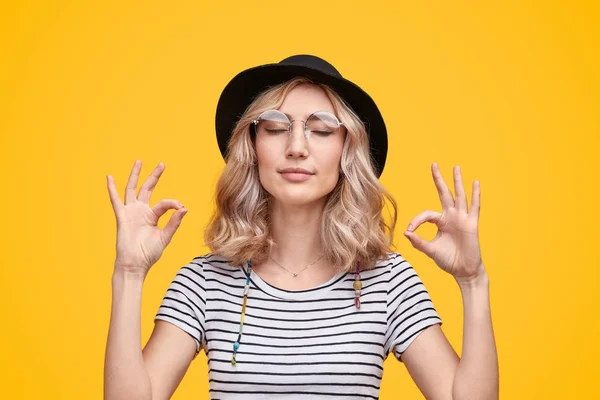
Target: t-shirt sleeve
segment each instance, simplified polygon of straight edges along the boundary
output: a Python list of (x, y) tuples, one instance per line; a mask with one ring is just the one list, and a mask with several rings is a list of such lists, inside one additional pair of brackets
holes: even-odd
[(401, 355), (421, 332), (427, 327), (438, 323), (442, 325), (442, 320), (435, 309), (428, 292), (420, 278), (414, 269), (402, 256), (396, 253), (396, 257), (391, 259), (391, 271), (387, 296), (387, 329), (385, 345), (385, 354), (392, 352), (397, 359), (401, 361)]
[(204, 271), (201, 262), (202, 260), (199, 256), (184, 266), (178, 271), (167, 290), (154, 320), (163, 320), (171, 323), (178, 327), (190, 335), (196, 341), (196, 349), (195, 358), (203, 347), (203, 342), (205, 339), (205, 315), (206, 297)]

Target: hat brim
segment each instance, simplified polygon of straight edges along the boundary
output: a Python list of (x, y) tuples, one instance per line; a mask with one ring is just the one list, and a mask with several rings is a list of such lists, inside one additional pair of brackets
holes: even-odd
[(259, 93), (267, 88), (300, 76), (306, 77), (329, 86), (340, 95), (365, 124), (369, 140), (371, 153), (377, 177), (381, 175), (386, 161), (388, 144), (386, 127), (382, 116), (377, 106), (371, 97), (363, 90), (351, 81), (316, 70), (312, 68), (294, 65), (267, 64), (245, 70), (236, 75), (227, 85), (221, 95), (217, 106), (216, 117), (216, 131), (219, 148), (223, 157), (225, 156), (228, 142), (232, 132), (243, 113)]

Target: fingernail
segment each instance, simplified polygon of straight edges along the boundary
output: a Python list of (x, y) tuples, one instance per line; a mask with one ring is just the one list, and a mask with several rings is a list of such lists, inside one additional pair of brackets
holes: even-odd
[(412, 224), (409, 224), (408, 228), (407, 229), (408, 231), (412, 231), (412, 227), (413, 229)]

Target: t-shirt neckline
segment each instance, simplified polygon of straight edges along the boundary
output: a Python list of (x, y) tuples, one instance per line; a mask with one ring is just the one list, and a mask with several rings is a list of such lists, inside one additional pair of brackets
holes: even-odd
[[(334, 276), (324, 283), (313, 288), (297, 290), (290, 290), (278, 288), (266, 282), (254, 271), (252, 271), (250, 278), (251, 283), (267, 294), (277, 298), (292, 300), (306, 300), (310, 299), (321, 298), (335, 287), (339, 286), (343, 283), (349, 272), (337, 272)], [(248, 263), (244, 263), (242, 266), (245, 276), (248, 277)]]

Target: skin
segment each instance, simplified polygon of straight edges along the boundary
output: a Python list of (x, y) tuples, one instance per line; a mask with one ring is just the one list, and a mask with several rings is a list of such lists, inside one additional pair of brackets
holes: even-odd
[[(452, 275), (460, 289), (463, 300), (463, 332), (462, 357), (458, 357), (438, 324), (431, 326), (418, 336), (401, 356), (411, 376), (427, 399), (499, 399), (499, 375), (497, 354), (491, 318), (489, 295), (489, 278), (482, 261), (478, 233), (478, 225), (480, 209), (480, 183), (476, 180), (473, 184), (472, 204), (469, 210), (459, 165), (454, 167), (455, 198), (442, 177), (437, 162), (431, 165), (432, 176), (441, 202), (442, 212), (425, 210), (413, 218), (404, 234), (414, 247), (432, 259), (440, 269)], [(434, 223), (439, 231), (431, 241), (424, 240), (414, 232), (423, 223)]]
[[(442, 212), (427, 210), (413, 217), (404, 235), (414, 247), (432, 259), (441, 270), (452, 275), (460, 289), (463, 300), (464, 318), (462, 357), (458, 357), (438, 324), (428, 327), (414, 340), (401, 357), (411, 377), (427, 399), (498, 399), (498, 362), (491, 321), (489, 297), (489, 278), (482, 262), (478, 234), (480, 199), (479, 181), (474, 181), (471, 207), (469, 211), (459, 166), (454, 167), (455, 198), (443, 180), (437, 164), (433, 163), (431, 172), (441, 202)], [(169, 399), (184, 376), (195, 354), (195, 342), (187, 333), (170, 323), (158, 320), (146, 345), (140, 354), (140, 305), (142, 285), (149, 268), (132, 261), (137, 258), (143, 261), (142, 254), (127, 254), (118, 252), (113, 279), (113, 304), (105, 364), (105, 398), (128, 398)], [(334, 188), (338, 178), (341, 153), (344, 139), (342, 134), (327, 147), (316, 148), (304, 139), (301, 122), (294, 122), (291, 138), (279, 148), (256, 142), (260, 181), (273, 198), (272, 216), (274, 245), (272, 255), (289, 270), (298, 271), (315, 260), (322, 251), (318, 231), (326, 195)], [(119, 228), (117, 248), (137, 248), (137, 242), (151, 251), (144, 252), (157, 259), (178, 228), (186, 209), (177, 200), (163, 200), (150, 209), (148, 204), (153, 190), (164, 168), (161, 162), (143, 185), (137, 198), (134, 194), (142, 162), (135, 162), (126, 190), (126, 206), (121, 202), (112, 178), (108, 175), (108, 187)], [(316, 286), (330, 278), (334, 271), (319, 262), (295, 279), (270, 261), (253, 267), (263, 279), (279, 287), (293, 290)], [(317, 109), (333, 111), (330, 102), (320, 89), (306, 84), (289, 92), (280, 110), (292, 115), (293, 119), (303, 119)], [(300, 167), (316, 172), (309, 180), (301, 183), (289, 183), (276, 170), (287, 167)], [(425, 242), (414, 231), (424, 223), (435, 223), (439, 231), (434, 239)], [(169, 209), (177, 210), (163, 230), (157, 227), (157, 219)]]
[[(325, 140), (307, 140), (303, 131), (303, 122), (312, 113), (318, 110), (329, 111), (335, 115), (333, 106), (323, 90), (313, 85), (300, 85), (291, 90), (278, 110), (291, 116), (292, 130), (288, 141), (275, 141), (258, 137), (255, 144), (258, 162), (259, 177), (262, 185), (271, 196), (271, 204), (272, 238), (276, 245), (272, 247), (271, 256), (290, 271), (298, 272), (319, 258), (323, 250), (319, 237), (320, 223), (327, 196), (335, 187), (339, 179), (340, 163), (345, 137), (345, 128), (341, 127)], [(314, 287), (327, 281), (335, 274), (335, 268), (325, 263), (323, 259), (314, 264), (294, 278), (291, 274), (277, 265), (272, 259), (265, 262), (253, 264), (253, 269), (264, 280), (275, 286), (288, 290), (299, 290)], [(302, 168), (315, 173), (308, 180), (300, 183), (287, 181), (278, 171), (292, 167)]]

